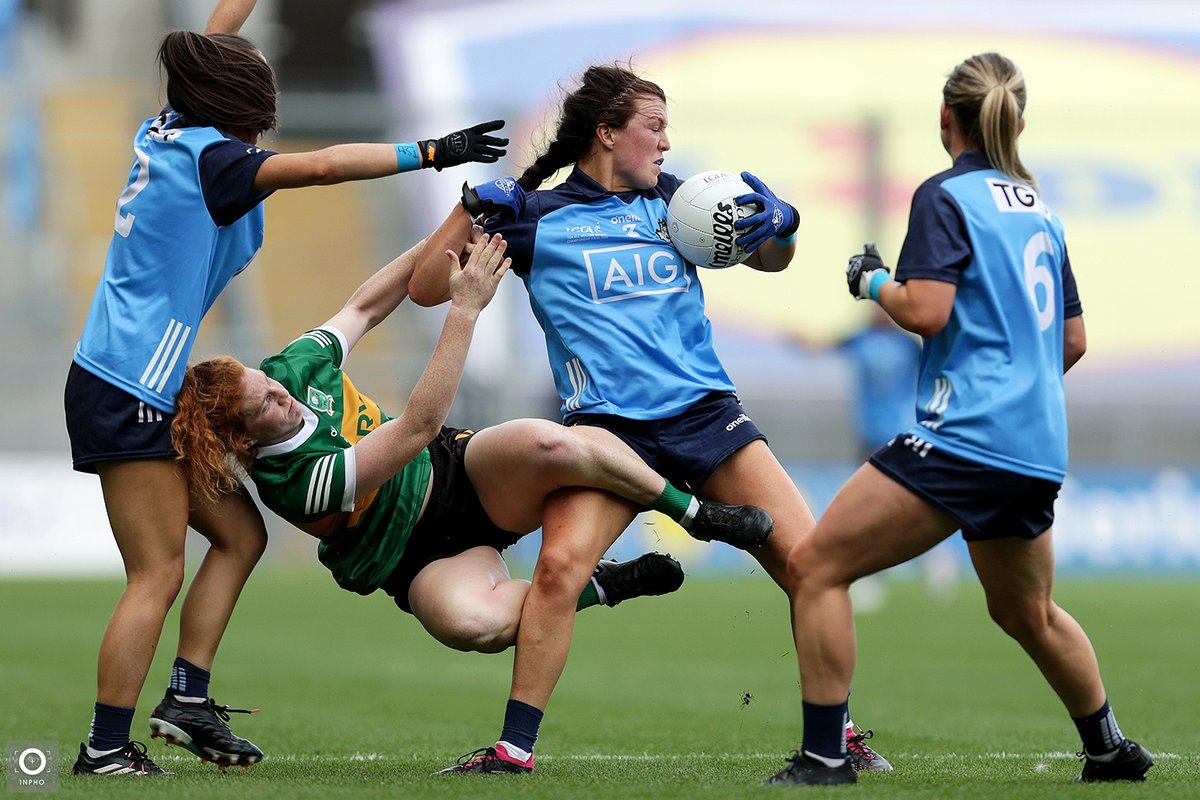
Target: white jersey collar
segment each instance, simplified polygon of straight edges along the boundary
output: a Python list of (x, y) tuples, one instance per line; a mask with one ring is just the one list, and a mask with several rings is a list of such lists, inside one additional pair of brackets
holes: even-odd
[(316, 415), (308, 406), (301, 403), (302, 425), (299, 431), (287, 440), (258, 448), (255, 460), (290, 453), (302, 445), (312, 435), (318, 424), (318, 419)]

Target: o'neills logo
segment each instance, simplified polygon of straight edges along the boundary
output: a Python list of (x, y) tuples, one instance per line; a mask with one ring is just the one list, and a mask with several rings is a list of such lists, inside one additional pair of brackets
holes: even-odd
[(747, 415), (743, 413), (736, 418), (726, 426), (726, 431), (732, 431), (742, 423), (750, 421), (750, 419)]
[(731, 199), (718, 202), (712, 213), (713, 255), (709, 265), (716, 268), (729, 266), (732, 262), (735, 250), (735, 230), (733, 224), (736, 214), (735, 207)]

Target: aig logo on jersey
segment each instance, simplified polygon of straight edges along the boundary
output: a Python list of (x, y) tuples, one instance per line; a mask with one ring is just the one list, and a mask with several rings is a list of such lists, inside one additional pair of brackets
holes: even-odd
[(1042, 203), (1040, 197), (1033, 189), (1026, 185), (994, 178), (987, 178), (986, 180), (998, 211), (1005, 213), (1035, 213), (1049, 218), (1049, 213)]
[(651, 242), (582, 250), (594, 303), (605, 303), (657, 294), (688, 292), (691, 279), (678, 253), (672, 248)]
[(334, 398), (331, 396), (311, 386), (308, 386), (306, 404), (315, 410), (333, 416), (335, 412), (334, 409)]

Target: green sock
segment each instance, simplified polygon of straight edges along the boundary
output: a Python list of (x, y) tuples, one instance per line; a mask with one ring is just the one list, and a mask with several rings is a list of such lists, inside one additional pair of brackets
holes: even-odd
[(601, 604), (602, 603), (597, 586), (594, 580), (590, 579), (584, 588), (577, 602), (577, 612), (589, 607)]
[(686, 528), (691, 521), (699, 507), (699, 502), (694, 496), (675, 487), (667, 480), (664, 490), (658, 498), (650, 503), (647, 507), (665, 514)]

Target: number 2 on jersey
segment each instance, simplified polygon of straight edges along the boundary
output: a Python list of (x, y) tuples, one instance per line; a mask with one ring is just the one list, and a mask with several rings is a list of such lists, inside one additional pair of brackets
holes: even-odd
[(119, 197), (117, 203), (114, 226), (115, 232), (124, 238), (128, 237), (136, 217), (133, 213), (124, 214), (124, 209), (146, 186), (150, 178), (150, 170), (149, 155), (138, 148), (134, 148), (137, 172), (135, 179), (127, 185)]

